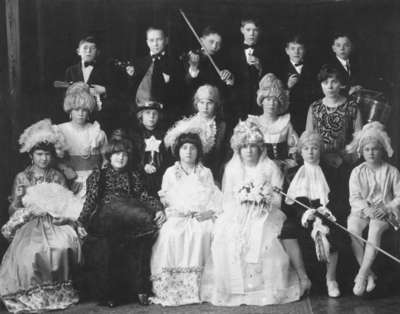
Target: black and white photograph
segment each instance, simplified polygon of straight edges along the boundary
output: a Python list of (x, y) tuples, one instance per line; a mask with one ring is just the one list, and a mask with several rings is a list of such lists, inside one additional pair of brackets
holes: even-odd
[(0, 0), (0, 313), (129, 314), (192, 314), (400, 314), (400, 2), (396, 0)]

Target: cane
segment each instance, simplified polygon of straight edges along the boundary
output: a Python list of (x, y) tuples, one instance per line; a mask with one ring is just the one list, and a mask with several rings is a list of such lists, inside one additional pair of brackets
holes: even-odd
[[(348, 233), (362, 242), (371, 246), (378, 251), (395, 261), (400, 264), (400, 259), (397, 258), (391, 254), (379, 247), (368, 241), (356, 234), (350, 231), (345, 227), (338, 223), (330, 220), (335, 226)], [(297, 200), (292, 198), (285, 193), (278, 187), (273, 187), (273, 191), (280, 194), (284, 196), (288, 199), (292, 201), (309, 210), (309, 209), (313, 209), (303, 203)]]

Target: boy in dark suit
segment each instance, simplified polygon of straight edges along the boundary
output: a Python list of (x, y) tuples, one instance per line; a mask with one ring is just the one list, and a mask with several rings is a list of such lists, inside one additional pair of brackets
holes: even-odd
[(295, 35), (287, 40), (285, 50), (285, 52), (288, 57), (284, 63), (280, 67), (278, 71), (278, 75), (282, 82), (285, 84), (289, 91), (289, 110), (293, 127), (298, 134), (302, 134), (305, 129), (308, 108), (313, 101), (318, 97), (318, 89), (316, 77), (316, 72), (314, 68), (305, 58), (306, 51), (304, 41), (301, 36)]
[(256, 96), (259, 81), (266, 71), (270, 72), (270, 67), (265, 63), (268, 56), (266, 49), (259, 42), (260, 28), (259, 21), (254, 18), (243, 18), (241, 21), (241, 25), (240, 30), (243, 36), (243, 42), (239, 45), (232, 48), (230, 52), (230, 61), (235, 78), (236, 110), (237, 110), (235, 119), (245, 119), (248, 114), (257, 115), (262, 113), (261, 108), (257, 105)]
[(346, 90), (350, 95), (355, 92), (361, 89), (362, 87), (360, 84), (360, 69), (358, 65), (352, 56), (353, 46), (351, 38), (348, 34), (344, 33), (336, 33), (333, 38), (332, 45), (332, 50), (334, 54), (331, 58), (328, 63), (338, 69), (344, 77), (346, 82)]
[(148, 101), (156, 101), (164, 104), (164, 122), (168, 125), (174, 122), (183, 114), (183, 110), (180, 105), (179, 92), (179, 88), (181, 80), (181, 76), (179, 72), (179, 63), (177, 59), (169, 55), (166, 49), (168, 43), (168, 39), (163, 29), (158, 26), (153, 26), (148, 28), (146, 32), (147, 44), (149, 50), (149, 54), (137, 60), (133, 65), (126, 68), (127, 73), (129, 77), (128, 88), (132, 101), (131, 106), (131, 114), (136, 113), (136, 107)]
[(112, 87), (111, 73), (103, 63), (99, 62), (98, 57), (100, 53), (96, 39), (92, 36), (88, 36), (81, 39), (77, 49), (77, 53), (81, 58), (80, 62), (67, 68), (65, 75), (65, 81), (72, 83), (73, 82), (84, 82), (89, 85), (91, 94), (96, 98), (97, 108), (97, 112), (94, 113), (93, 119), (98, 120), (102, 127), (108, 135), (116, 127), (119, 122), (119, 118), (120, 108), (116, 107), (117, 102), (115, 98), (116, 94)]

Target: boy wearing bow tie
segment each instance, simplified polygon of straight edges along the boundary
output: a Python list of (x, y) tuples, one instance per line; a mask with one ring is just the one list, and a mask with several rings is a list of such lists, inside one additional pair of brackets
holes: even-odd
[(135, 112), (137, 107), (149, 101), (156, 101), (164, 104), (164, 122), (168, 125), (174, 122), (183, 113), (180, 107), (180, 100), (177, 93), (180, 83), (179, 64), (178, 60), (169, 54), (167, 50), (168, 38), (162, 27), (152, 26), (146, 30), (146, 42), (150, 52), (145, 56), (136, 60), (133, 65), (126, 68), (129, 82), (128, 83), (129, 94), (131, 98), (131, 113)]
[(264, 73), (271, 72), (271, 67), (265, 62), (269, 59), (266, 49), (261, 45), (259, 41), (261, 30), (259, 22), (256, 18), (245, 17), (241, 21), (240, 31), (243, 37), (243, 40), (241, 44), (232, 48), (230, 52), (230, 60), (235, 78), (237, 98), (236, 96), (237, 102), (236, 106), (237, 114), (236, 118), (245, 119), (248, 114), (260, 114), (260, 108), (257, 104), (256, 99), (256, 94), (258, 87), (258, 83)]
[(78, 63), (67, 68), (65, 75), (65, 81), (70, 83), (79, 82), (84, 82), (89, 85), (91, 94), (96, 98), (97, 110), (91, 118), (95, 120), (98, 120), (104, 130), (109, 134), (115, 127), (118, 122), (119, 118), (120, 107), (117, 108), (118, 102), (116, 97), (117, 95), (116, 89), (111, 86), (113, 81), (111, 71), (98, 59), (100, 52), (96, 39), (92, 36), (86, 36), (81, 39), (76, 52), (80, 59)]
[(277, 72), (281, 80), (286, 86), (289, 92), (289, 112), (291, 116), (292, 125), (297, 133), (300, 134), (305, 130), (306, 119), (309, 105), (318, 97), (318, 88), (316, 78), (316, 70), (305, 57), (306, 55), (306, 49), (304, 39), (299, 35), (294, 35), (287, 40), (285, 50), (287, 57), (285, 62), (283, 62), (280, 68)]

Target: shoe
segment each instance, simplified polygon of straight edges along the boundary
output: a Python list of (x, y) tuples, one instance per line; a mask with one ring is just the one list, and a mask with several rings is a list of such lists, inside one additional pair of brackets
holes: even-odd
[(338, 284), (336, 280), (328, 280), (326, 281), (327, 287), (328, 296), (332, 298), (337, 298), (341, 295)]
[(148, 296), (147, 294), (139, 294), (137, 295), (139, 304), (145, 306), (149, 305), (149, 301)]
[(300, 288), (301, 296), (307, 295), (310, 292), (312, 284), (309, 278), (307, 277), (303, 278), (300, 278)]
[(354, 295), (358, 296), (362, 296), (364, 293), (366, 289), (367, 282), (367, 278), (363, 276), (358, 276), (358, 274), (355, 280), (355, 284), (353, 288), (353, 291)]
[(367, 279), (366, 291), (369, 293), (373, 291), (375, 289), (376, 285), (375, 279), (376, 279), (374, 275), (370, 274)]

